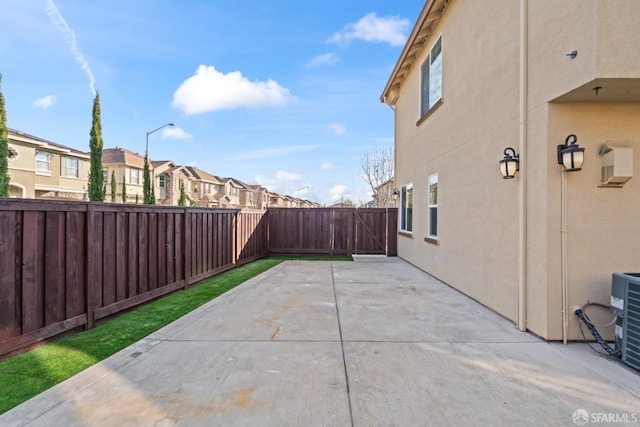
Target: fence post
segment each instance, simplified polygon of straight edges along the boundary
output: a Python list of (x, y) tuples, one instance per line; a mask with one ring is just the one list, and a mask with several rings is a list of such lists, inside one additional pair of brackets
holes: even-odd
[(189, 221), (187, 208), (185, 206), (183, 213), (184, 213), (183, 226), (183, 237), (182, 241), (183, 247), (183, 263), (184, 279), (185, 283), (184, 288), (188, 288), (190, 283), (191, 269), (191, 226)]
[(239, 241), (241, 234), (239, 228), (241, 227), (239, 219), (239, 212), (240, 211), (236, 210), (233, 217), (233, 224), (232, 226), (234, 234), (233, 245), (232, 254), (233, 252), (233, 258), (232, 262), (236, 266), (239, 258), (239, 250), (240, 246)]
[(95, 288), (94, 247), (93, 240), (94, 218), (95, 212), (93, 203), (89, 202), (87, 205), (86, 216), (86, 228), (85, 232), (86, 246), (86, 254), (87, 258), (86, 267), (87, 271), (85, 277), (86, 277), (85, 290), (86, 306), (87, 318), (86, 329), (91, 329), (94, 327), (95, 311)]

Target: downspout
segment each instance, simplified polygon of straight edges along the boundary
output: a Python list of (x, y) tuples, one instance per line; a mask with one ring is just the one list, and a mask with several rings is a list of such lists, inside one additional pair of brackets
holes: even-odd
[(520, 94), (519, 117), (519, 151), (520, 171), (518, 207), (519, 211), (518, 220), (518, 313), (517, 326), (520, 331), (527, 331), (527, 170), (527, 135), (528, 73), (528, 0), (520, 0), (520, 63), (519, 90)]
[(562, 169), (561, 186), (561, 269), (562, 291), (562, 332), (563, 344), (567, 345), (567, 327), (568, 323), (567, 302), (568, 298), (567, 273), (567, 264), (566, 219), (566, 190), (567, 184), (566, 173), (566, 169), (563, 165)]

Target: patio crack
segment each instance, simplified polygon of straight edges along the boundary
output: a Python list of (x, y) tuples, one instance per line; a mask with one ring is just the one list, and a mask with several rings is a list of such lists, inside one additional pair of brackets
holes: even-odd
[(335, 276), (333, 268), (333, 262), (331, 262), (331, 276), (334, 298), (339, 332), (344, 372), (349, 411), (351, 426), (354, 427), (353, 413), (351, 401), (349, 378), (348, 371), (345, 354), (343, 337), (340, 317), (340, 313), (338, 305), (336, 288), (335, 283)]

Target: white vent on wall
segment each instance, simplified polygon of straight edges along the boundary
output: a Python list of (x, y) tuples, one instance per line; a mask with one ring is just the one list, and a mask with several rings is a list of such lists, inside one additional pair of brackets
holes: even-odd
[(608, 142), (600, 149), (601, 186), (612, 186), (619, 187), (633, 177), (633, 148), (623, 145), (625, 143), (616, 143)]

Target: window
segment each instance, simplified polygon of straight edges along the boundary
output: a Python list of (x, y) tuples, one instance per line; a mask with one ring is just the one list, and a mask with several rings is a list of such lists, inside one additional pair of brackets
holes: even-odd
[(209, 194), (210, 192), (210, 185), (209, 183), (205, 183), (205, 188), (204, 190), (205, 194)]
[(138, 169), (131, 168), (130, 171), (130, 183), (139, 185), (140, 183), (140, 170)]
[(164, 174), (162, 174), (158, 176), (159, 182), (159, 188), (166, 188), (166, 175)]
[(432, 238), (437, 238), (438, 234), (437, 226), (438, 214), (438, 174), (435, 174), (428, 177), (428, 236)]
[(79, 160), (76, 158), (63, 157), (63, 173), (65, 177), (70, 177), (79, 178), (80, 176), (79, 171), (80, 173), (79, 166)]
[(194, 193), (197, 193), (198, 191), (198, 187), (197, 183), (193, 183), (192, 189)]
[(103, 177), (103, 182), (107, 182), (107, 169), (102, 169)]
[(412, 232), (412, 202), (413, 184), (408, 184), (401, 187), (401, 201), (400, 205), (401, 225), (400, 230), (407, 232)]
[(425, 114), (441, 99), (442, 95), (442, 37), (440, 36), (431, 49), (421, 68), (421, 117)]
[(50, 153), (43, 151), (36, 150), (36, 170), (39, 171), (44, 171), (49, 172), (50, 170)]

